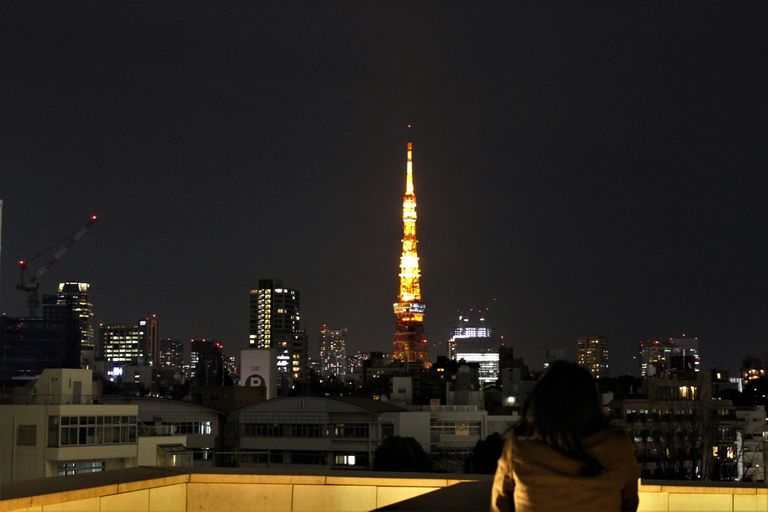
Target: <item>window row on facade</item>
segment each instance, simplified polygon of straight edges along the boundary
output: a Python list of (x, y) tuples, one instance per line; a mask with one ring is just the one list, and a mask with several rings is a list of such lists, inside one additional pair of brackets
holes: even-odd
[(430, 431), (433, 436), (439, 435), (462, 436), (481, 436), (481, 421), (446, 421), (432, 420), (430, 423)]
[(313, 438), (342, 438), (369, 439), (369, 425), (362, 423), (340, 423), (330, 424), (308, 423), (289, 423), (285, 424), (265, 423), (242, 423), (241, 428), (242, 435), (248, 437), (290, 437)]
[(293, 464), (347, 467), (368, 467), (369, 463), (369, 454), (365, 452), (334, 452), (312, 451), (304, 450), (300, 451), (286, 450), (270, 450), (268, 451), (245, 451), (240, 454), (240, 463), (244, 465), (255, 464), (261, 465), (278, 464)]
[(137, 433), (137, 416), (48, 416), (48, 446), (53, 447), (77, 445), (129, 444), (136, 443)]

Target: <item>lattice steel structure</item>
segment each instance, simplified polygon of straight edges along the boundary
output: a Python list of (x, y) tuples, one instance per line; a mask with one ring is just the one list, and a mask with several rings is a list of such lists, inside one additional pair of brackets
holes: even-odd
[(409, 135), (407, 145), (406, 180), (406, 189), (403, 199), (403, 227), (402, 252), (400, 260), (400, 288), (398, 300), (393, 306), (396, 319), (396, 330), (393, 342), (392, 360), (409, 363), (420, 363), (427, 367), (432, 366), (426, 349), (427, 343), (424, 333), (423, 322), (426, 306), (421, 301), (419, 260), (417, 251), (416, 222), (416, 199), (413, 182), (413, 145), (411, 135), (411, 128), (409, 124)]

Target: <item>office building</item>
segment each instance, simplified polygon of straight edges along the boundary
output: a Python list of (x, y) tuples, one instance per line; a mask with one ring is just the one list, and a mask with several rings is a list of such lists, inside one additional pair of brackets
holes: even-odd
[(502, 345), (501, 339), (496, 335), (494, 330), (487, 321), (488, 308), (469, 308), (459, 313), (458, 321), (448, 342), (449, 357), (458, 361), (463, 360), (468, 363), (479, 363), (478, 377), (481, 385), (495, 384), (499, 378), (499, 350)]
[(237, 450), (241, 457), (240, 467), (259, 466), (274, 468), (297, 466), (328, 467), (342, 469), (372, 469), (374, 452), (385, 437), (396, 435), (413, 437), (428, 451), (430, 444), (428, 412), (411, 412), (401, 407), (386, 402), (356, 397), (286, 397), (257, 403), (238, 410), (233, 415), (237, 424), (238, 444)]
[(18, 318), (0, 315), (0, 382), (21, 381), (35, 378), (48, 368), (80, 368), (81, 361), (79, 325), (70, 304), (60, 304), (46, 295), (42, 308), (42, 317), (26, 317)]
[(323, 325), (320, 330), (320, 373), (323, 378), (329, 378), (333, 377), (342, 381), (346, 378), (347, 370), (346, 340), (347, 328), (337, 329), (331, 329), (327, 325)]
[(182, 340), (171, 338), (164, 338), (159, 341), (160, 353), (159, 365), (162, 367), (174, 368), (181, 369), (184, 364), (184, 352)]
[(691, 337), (684, 334), (678, 337), (673, 337), (663, 340), (658, 339), (645, 341), (640, 341), (638, 355), (641, 377), (669, 377), (672, 373), (700, 372), (700, 358), (698, 337)]
[(218, 385), (224, 385), (225, 377), (223, 346), (219, 340), (193, 339), (190, 342), (190, 348), (192, 375), (191, 376), (197, 386)]
[(86, 351), (95, 351), (94, 316), (93, 305), (89, 294), (90, 284), (81, 282), (63, 282), (58, 284), (57, 293), (53, 296), (56, 304), (66, 304), (70, 306), (77, 319), (79, 325), (81, 350)]
[(691, 336), (686, 333), (683, 333), (676, 337), (671, 337), (667, 340), (676, 346), (677, 350), (672, 359), (672, 365), (674, 369), (678, 369), (682, 371), (691, 371), (699, 372), (701, 369), (701, 359), (699, 345), (699, 338), (696, 336)]
[(609, 377), (609, 358), (608, 341), (605, 336), (598, 335), (596, 336), (585, 336), (577, 338), (577, 363), (583, 367), (589, 370), (593, 377), (598, 379)]
[(99, 332), (98, 358), (105, 360), (108, 366), (151, 364), (150, 350), (157, 350), (159, 360), (159, 342), (157, 338), (157, 319), (154, 314), (152, 317), (142, 319), (134, 323), (99, 323)]

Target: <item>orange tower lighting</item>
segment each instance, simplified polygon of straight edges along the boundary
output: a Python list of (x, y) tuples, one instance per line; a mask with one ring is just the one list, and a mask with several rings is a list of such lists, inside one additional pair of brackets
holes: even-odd
[(417, 251), (416, 222), (416, 199), (413, 183), (413, 145), (411, 135), (412, 125), (408, 125), (409, 132), (407, 146), (406, 177), (406, 189), (403, 199), (403, 228), (402, 251), (400, 261), (400, 288), (398, 300), (393, 306), (396, 319), (396, 331), (394, 336), (392, 362), (420, 363), (428, 369), (431, 364), (426, 348), (427, 341), (424, 335), (423, 322), (426, 306), (421, 301), (419, 259)]

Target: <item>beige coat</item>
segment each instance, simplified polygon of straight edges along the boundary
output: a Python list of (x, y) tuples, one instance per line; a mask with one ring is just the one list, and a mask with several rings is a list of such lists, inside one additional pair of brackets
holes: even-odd
[(638, 503), (637, 489), (639, 473), (632, 445), (624, 434), (607, 430), (603, 430), (584, 439), (582, 444), (584, 451), (598, 461), (604, 469), (596, 476), (580, 476), (579, 471), (583, 463), (568, 457), (536, 439), (522, 439), (513, 437), (507, 440), (499, 460), (492, 490), (491, 511), (542, 512), (562, 511), (575, 512), (592, 512), (635, 511)]

